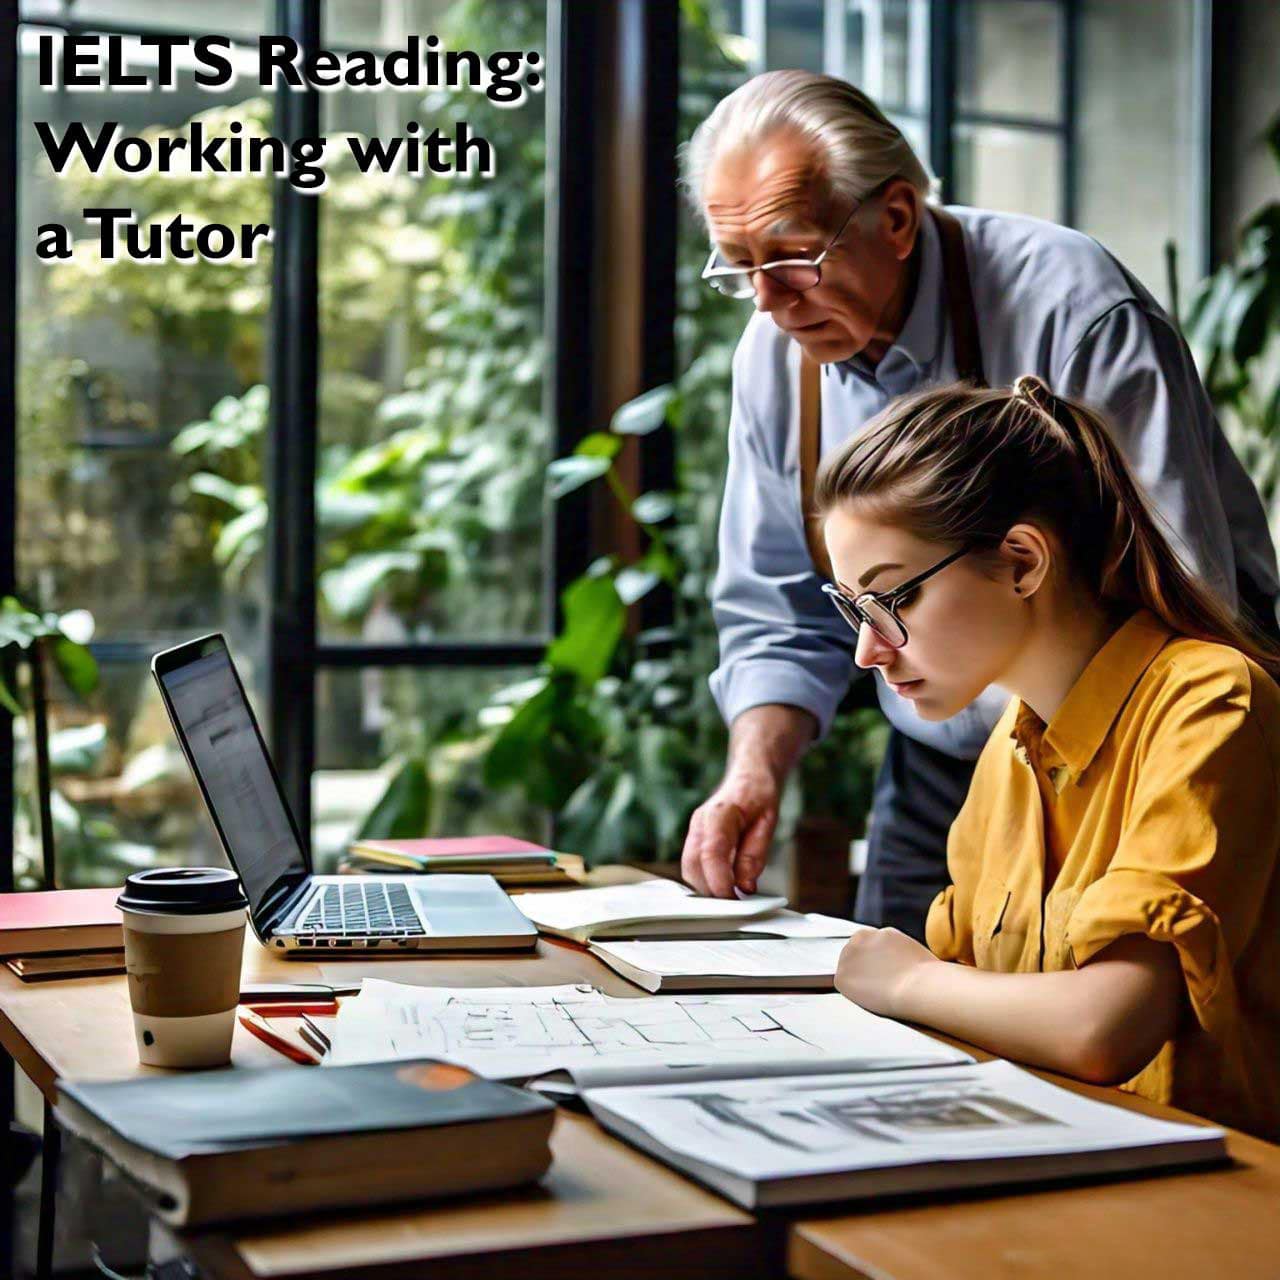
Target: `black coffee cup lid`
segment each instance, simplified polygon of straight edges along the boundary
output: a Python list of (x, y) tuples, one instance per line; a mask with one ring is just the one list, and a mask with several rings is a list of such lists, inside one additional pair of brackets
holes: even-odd
[(213, 867), (157, 867), (129, 875), (116, 905), (123, 910), (169, 914), (194, 915), (211, 914), (245, 908), (248, 904), (236, 874), (229, 869)]

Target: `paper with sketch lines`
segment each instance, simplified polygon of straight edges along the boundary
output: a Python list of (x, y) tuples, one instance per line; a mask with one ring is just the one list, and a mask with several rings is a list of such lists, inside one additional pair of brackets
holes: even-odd
[(588, 987), (441, 989), (411, 987), (367, 977), (359, 997), (345, 1001), (334, 1024), (327, 1064), (433, 1056), (463, 1065), (493, 1080), (524, 1080), (555, 1071), (568, 1071), (578, 1085), (838, 1071), (861, 1071), (970, 1062), (969, 1056), (907, 1027), (869, 1013), (839, 995), (695, 995), (613, 998)]

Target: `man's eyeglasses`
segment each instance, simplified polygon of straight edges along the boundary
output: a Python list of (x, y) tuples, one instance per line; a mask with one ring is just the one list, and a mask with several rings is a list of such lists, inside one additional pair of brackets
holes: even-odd
[(864, 592), (856, 596), (838, 584), (823, 584), (822, 590), (830, 597), (837, 610), (855, 632), (859, 632), (862, 625), (868, 625), (884, 643), (895, 649), (901, 649), (908, 641), (908, 631), (896, 612), (898, 607), (905, 602), (905, 598), (930, 578), (967, 553), (972, 548), (965, 546), (950, 554), (920, 574), (885, 593)]
[(839, 228), (815, 259), (788, 259), (769, 262), (756, 267), (742, 268), (725, 265), (720, 260), (718, 248), (713, 248), (701, 276), (712, 288), (725, 295), (737, 299), (753, 298), (755, 292), (753, 277), (756, 272), (764, 272), (777, 283), (795, 292), (807, 291), (820, 283), (822, 265), (832, 248), (843, 234), (855, 212), (870, 196), (855, 202)]

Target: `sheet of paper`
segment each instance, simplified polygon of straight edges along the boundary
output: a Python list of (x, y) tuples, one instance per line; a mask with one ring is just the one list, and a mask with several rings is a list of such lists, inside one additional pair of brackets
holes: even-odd
[(768, 978), (833, 976), (840, 952), (848, 939), (841, 937), (789, 937), (785, 938), (752, 938), (601, 942), (593, 944), (593, 951), (609, 953), (640, 969), (664, 976)]
[(738, 931), (743, 933), (762, 934), (787, 938), (835, 938), (846, 939), (859, 930), (867, 927), (848, 920), (817, 913), (803, 914), (788, 910), (783, 910), (739, 924)]
[(654, 880), (631, 885), (550, 893), (512, 895), (512, 900), (537, 926), (560, 930), (603, 925), (610, 922), (643, 920), (648, 918), (721, 921), (752, 918), (785, 906), (785, 898), (756, 896), (739, 899), (721, 899), (696, 896), (687, 886), (664, 880)]
[(648, 1087), (592, 1089), (583, 1094), (592, 1111), (610, 1128), (609, 1115), (648, 1133), (669, 1150), (748, 1178), (762, 1179), (920, 1163), (1120, 1148), (1201, 1138), (1214, 1142), (1222, 1130), (1170, 1123), (1088, 1099), (1047, 1083), (1007, 1062), (994, 1061), (941, 1071), (897, 1071), (873, 1075), (744, 1079), (713, 1085), (666, 1084)]
[(568, 1070), (579, 1085), (712, 1077), (779, 1072), (862, 1070), (969, 1062), (969, 1056), (903, 1025), (872, 1015), (839, 995), (694, 995), (612, 998), (590, 988), (420, 989), (367, 977), (360, 996), (344, 1002), (333, 1026), (326, 1065), (428, 1056), (447, 1059), (495, 1080), (524, 1080), (556, 1070)]

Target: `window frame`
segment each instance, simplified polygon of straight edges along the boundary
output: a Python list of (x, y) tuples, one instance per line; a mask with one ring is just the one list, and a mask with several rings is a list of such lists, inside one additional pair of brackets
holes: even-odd
[[(274, 193), (272, 291), (266, 341), (271, 390), (271, 416), (266, 447), (268, 591), (262, 632), (266, 657), (264, 729), (291, 807), (309, 842), (312, 834), (311, 780), (316, 758), (316, 684), (320, 671), (378, 668), (481, 668), (537, 664), (560, 622), (560, 593), (590, 562), (601, 532), (585, 490), (549, 505), (543, 525), (544, 589), (542, 633), (511, 639), (456, 639), (388, 645), (320, 641), (316, 624), (316, 539), (314, 483), (319, 422), (318, 381), (322, 359), (318, 302), (320, 202), (277, 179)], [(591, 309), (581, 303), (594, 286), (592, 248), (603, 230), (595, 208), (604, 174), (596, 145), (597, 54), (628, 22), (630, 32), (654, 27), (635, 0), (618, 0), (619, 24), (604, 23), (594, 6), (547, 0), (547, 84), (544, 110), (548, 135), (545, 232), (547, 376), (544, 381), (544, 415), (553, 428), (549, 442), (553, 457), (569, 452), (593, 427), (602, 377), (593, 373), (598, 344)], [(21, 17), (17, 3), (0, 6), (0, 105), (13, 127), (0, 130), (0, 177), (15, 194), (0, 213), (0, 283), (7, 284), (7, 323), (0, 324), (0, 402), (16, 403), (17, 359), (19, 54)], [(16, 523), (18, 510), (16, 424), (11, 417), (0, 431), (0, 594), (17, 589)], [(288, 34), (308, 47), (324, 46), (322, 0), (276, 0), (272, 34)], [(319, 132), (320, 96), (314, 89), (291, 92), (282, 86), (275, 93), (275, 130), (283, 138)], [(45, 16), (27, 21), (68, 33), (189, 35), (202, 30)], [(0, 715), (0, 823), (12, 829), (15, 808), (12, 722)], [(152, 653), (145, 643), (106, 639), (89, 645), (97, 660), (108, 665), (146, 664)], [(646, 149), (645, 199), (668, 203), (674, 226), (676, 192), (654, 192), (656, 176), (674, 170), (674, 157), (657, 156), (661, 138), (655, 135)], [(648, 323), (645, 336), (656, 344), (649, 364), (656, 375), (673, 364), (674, 341)], [(13, 859), (0, 859), (0, 892), (14, 887)], [(668, 292), (674, 310), (674, 281), (645, 292), (657, 298)], [(645, 100), (655, 104), (661, 96), (645, 83)], [(654, 276), (661, 277), (661, 252)]]

